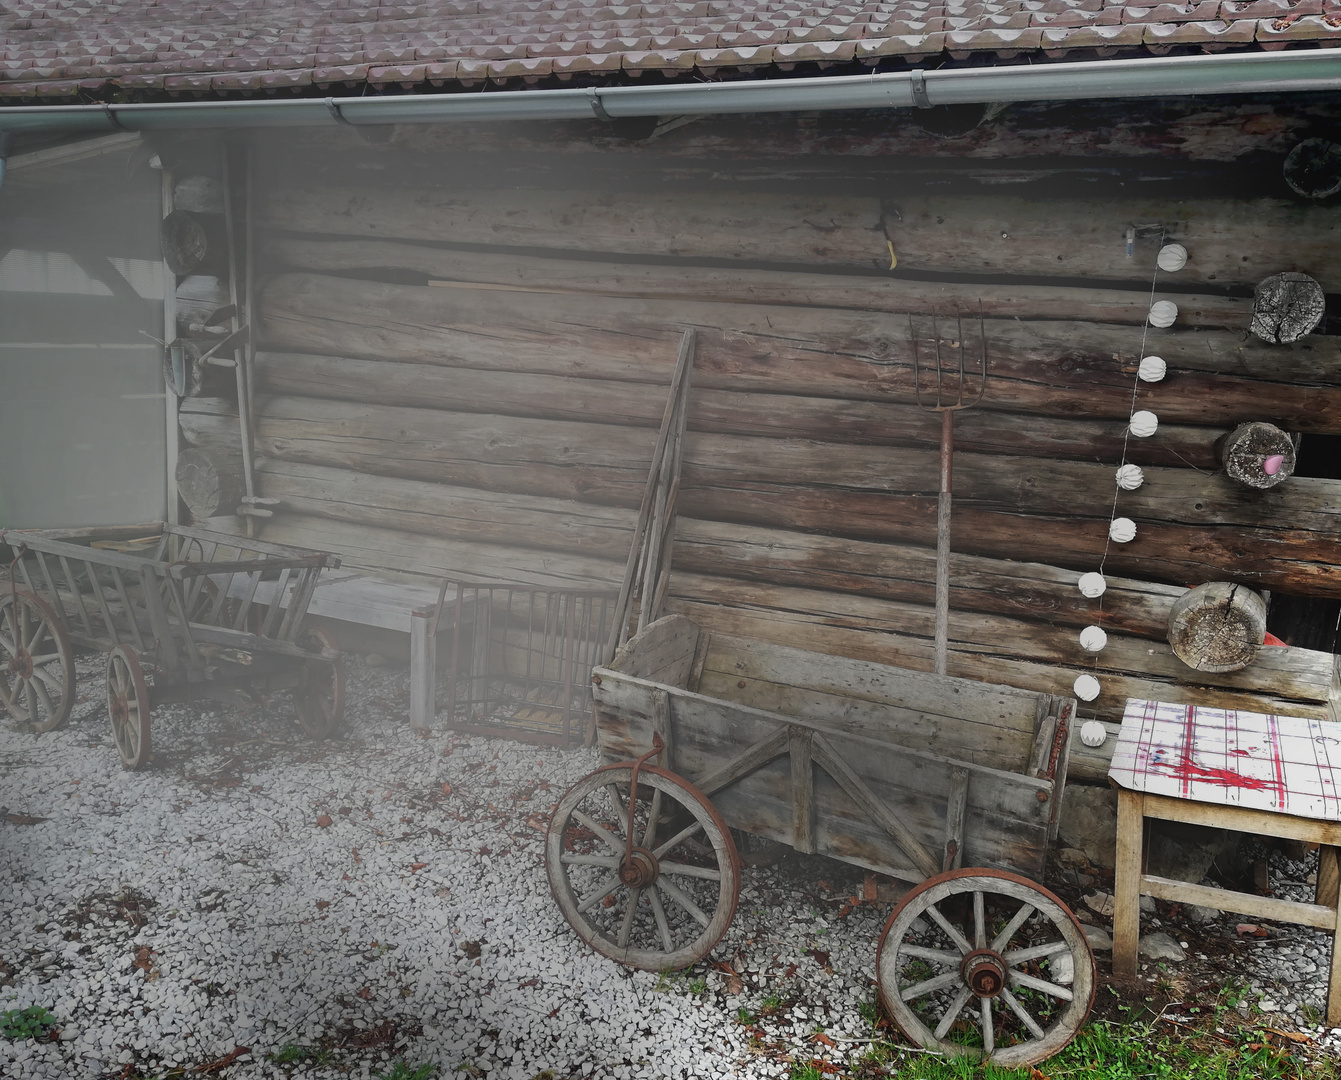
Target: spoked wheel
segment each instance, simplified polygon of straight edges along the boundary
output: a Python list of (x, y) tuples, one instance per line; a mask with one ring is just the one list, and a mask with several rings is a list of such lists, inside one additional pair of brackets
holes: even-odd
[(65, 721), (72, 707), (74, 675), (72, 649), (60, 619), (46, 601), (26, 590), (9, 591), (7, 583), (0, 593), (0, 699), (14, 718), (31, 732), (48, 732)]
[(628, 852), (629, 804), (633, 765), (625, 763), (606, 766), (582, 779), (564, 794), (552, 816), (546, 840), (546, 867), (553, 897), (580, 938), (602, 955), (627, 965), (655, 972), (683, 968), (707, 956), (731, 923), (738, 899), (741, 867), (727, 825), (706, 797), (686, 781), (667, 770), (643, 764), (634, 801), (632, 851)]
[(1094, 1000), (1095, 976), (1093, 957), (1080, 925), (1059, 897), (1021, 876), (987, 869), (964, 869), (932, 877), (908, 893), (890, 917), (881, 938), (877, 958), (877, 980), (883, 1005), (912, 1041), (923, 1047), (949, 1055), (987, 1058), (1004, 1068), (1035, 1064), (1061, 1050), (1077, 1034)]
[[(300, 726), (309, 736), (319, 739), (327, 737), (334, 731), (343, 715), (345, 700), (345, 673), (342, 659), (333, 662), (317, 661), (305, 662), (299, 682), (293, 693), (294, 706)], [(311, 629), (302, 636), (301, 643), (310, 648), (337, 649), (336, 641), (325, 630)]]
[(137, 653), (131, 646), (122, 644), (115, 647), (108, 656), (107, 673), (109, 714), (116, 745), (125, 766), (131, 770), (140, 769), (149, 759), (151, 748), (150, 727), (151, 701)]

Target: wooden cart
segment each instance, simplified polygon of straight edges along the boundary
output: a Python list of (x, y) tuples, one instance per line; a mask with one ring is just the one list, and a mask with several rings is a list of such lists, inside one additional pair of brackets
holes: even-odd
[[(0, 699), (17, 721), (40, 733), (64, 722), (73, 703), (73, 644), (107, 652), (108, 709), (117, 746), (126, 767), (137, 769), (150, 758), (150, 709), (158, 704), (211, 698), (226, 701), (274, 690), (292, 690), (299, 722), (310, 735), (322, 738), (334, 728), (343, 711), (344, 679), (340, 653), (323, 630), (303, 630), (302, 621), (322, 569), (340, 566), (335, 556), (208, 531), (157, 524), (74, 530), (0, 532), (16, 557), (0, 584)], [(274, 581), (268, 604), (255, 599), (261, 580)]]
[(1061, 900), (1035, 882), (1058, 824), (1075, 700), (704, 633), (686, 617), (670, 616), (650, 625), (593, 674), (597, 734), (606, 765), (573, 786), (556, 806), (547, 836), (546, 863), (553, 896), (580, 937), (601, 954), (651, 971), (682, 967), (706, 957), (733, 919), (741, 874), (732, 828), (919, 884), (897, 906), (881, 935), (876, 965), (878, 987), (887, 1010), (916, 1043), (939, 1052), (984, 1056), (1008, 1066), (1037, 1062), (1061, 1049), (1080, 1028), (1092, 1002), (1096, 976), (1084, 931)]

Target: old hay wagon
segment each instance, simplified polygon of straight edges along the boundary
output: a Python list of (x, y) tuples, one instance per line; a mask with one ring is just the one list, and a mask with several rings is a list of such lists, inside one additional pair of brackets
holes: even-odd
[(649, 971), (683, 967), (705, 957), (731, 924), (742, 873), (732, 828), (916, 883), (890, 917), (877, 947), (877, 980), (884, 1005), (914, 1042), (939, 1052), (988, 1057), (1004, 1066), (1037, 1062), (1065, 1046), (1087, 1016), (1095, 988), (1093, 959), (1080, 924), (1058, 898), (1035, 882), (1058, 824), (1075, 700), (706, 633), (682, 615), (650, 624), (593, 674), (597, 734), (606, 765), (574, 785), (557, 804), (547, 838), (547, 868), (554, 897), (578, 935), (601, 954)]

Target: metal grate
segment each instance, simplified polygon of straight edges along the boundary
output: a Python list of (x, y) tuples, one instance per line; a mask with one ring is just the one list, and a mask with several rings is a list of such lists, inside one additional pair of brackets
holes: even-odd
[(503, 584), (444, 582), (429, 630), (437, 639), (447, 638), (447, 679), (438, 686), (436, 710), (454, 729), (548, 744), (569, 745), (582, 740), (592, 708), (590, 674), (609, 634), (618, 594), (613, 591), (551, 589)]

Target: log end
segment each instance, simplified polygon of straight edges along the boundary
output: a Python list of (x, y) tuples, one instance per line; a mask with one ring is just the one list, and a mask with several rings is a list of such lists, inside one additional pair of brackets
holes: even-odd
[(1259, 490), (1270, 489), (1292, 476), (1296, 463), (1295, 443), (1290, 435), (1273, 425), (1263, 422), (1250, 422), (1238, 426), (1223, 439), (1219, 449), (1220, 462), (1228, 476), (1242, 485)]
[(1209, 673), (1223, 673), (1241, 670), (1254, 660), (1265, 638), (1266, 604), (1259, 594), (1243, 586), (1228, 582), (1210, 582), (1191, 589), (1174, 603), (1168, 625), (1168, 640), (1176, 656), (1192, 669)]
[(1313, 331), (1321, 321), (1326, 307), (1325, 293), (1317, 281), (1305, 274), (1294, 272), (1275, 274), (1261, 281), (1255, 290), (1251, 330), (1254, 335), (1271, 344), (1284, 344), (1297, 341)]

